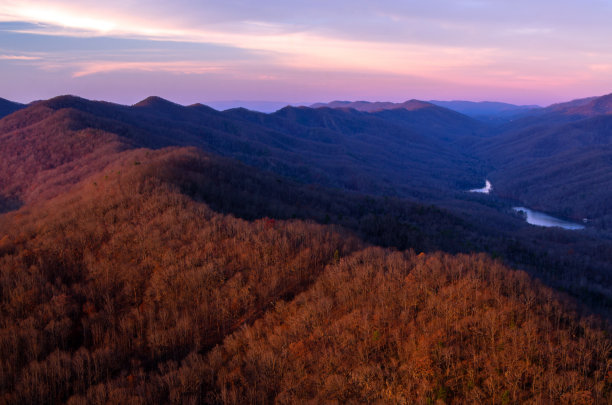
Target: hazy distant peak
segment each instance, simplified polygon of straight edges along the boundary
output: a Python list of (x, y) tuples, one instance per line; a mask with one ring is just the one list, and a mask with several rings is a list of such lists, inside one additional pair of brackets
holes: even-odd
[(397, 109), (416, 110), (424, 108), (433, 108), (437, 107), (433, 104), (425, 101), (413, 99), (412, 99), (400, 104), (396, 104), (395, 109)]
[(311, 108), (320, 108), (324, 107), (333, 108), (340, 108), (345, 107), (353, 103), (369, 103), (365, 101), (358, 101), (354, 102), (350, 101), (345, 101), (335, 100), (328, 103), (325, 103), (321, 102), (315, 103), (309, 106)]
[(313, 110), (314, 109), (310, 107), (300, 106), (286, 106), (282, 108), (273, 113), (273, 114), (280, 115), (284, 115), (292, 113), (301, 113), (308, 112)]
[(354, 101), (333, 101), (329, 103), (316, 103), (309, 106), (312, 108), (325, 108), (323, 107), (338, 109), (352, 109), (365, 112), (377, 112), (385, 110), (400, 109), (411, 110), (409, 111), (425, 108), (436, 107), (432, 104), (421, 100), (412, 99), (402, 103), (384, 102)]
[(133, 107), (157, 108), (172, 107), (178, 107), (176, 106), (183, 107), (176, 103), (167, 100), (157, 96), (149, 96), (143, 100), (133, 105)]
[(507, 120), (534, 111), (542, 109), (537, 105), (517, 105), (508, 103), (491, 101), (478, 101), (480, 102), (461, 100), (444, 101), (434, 100), (429, 101), (438, 106), (446, 108), (469, 116), (474, 118), (483, 119), (481, 118), (490, 119)]
[(218, 112), (217, 110), (207, 105), (200, 103), (196, 103), (188, 106), (186, 107), (193, 110), (209, 112)]
[[(209, 109), (214, 110), (214, 108), (202, 103), (193, 103), (195, 104), (188, 105), (187, 108), (200, 109)], [(143, 102), (145, 101), (144, 99)]]
[(250, 111), (253, 111), (267, 113), (272, 113), (290, 105), (302, 105), (299, 103), (294, 103), (283, 101), (248, 100), (220, 100), (216, 101), (206, 101), (206, 105), (219, 111), (224, 111), (242, 107)]

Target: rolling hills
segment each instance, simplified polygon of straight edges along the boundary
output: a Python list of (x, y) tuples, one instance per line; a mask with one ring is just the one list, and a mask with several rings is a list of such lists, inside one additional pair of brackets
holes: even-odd
[[(411, 111), (400, 109), (369, 113), (348, 109), (287, 107), (270, 115), (239, 109), (219, 112), (203, 105), (182, 106), (157, 97), (150, 97), (132, 107), (69, 96), (62, 96), (35, 103), (0, 120), (1, 192), (4, 210), (43, 201), (68, 191), (75, 184), (113, 163), (121, 152), (141, 148), (158, 149), (171, 146), (192, 146), (276, 174), (284, 188), (290, 182), (335, 190), (308, 192), (301, 185), (289, 188), (293, 194), (302, 196), (304, 203), (275, 186), (273, 177), (262, 180), (259, 171), (254, 177), (241, 174), (256, 185), (243, 185), (249, 192), (241, 192), (245, 199), (260, 193), (257, 189), (270, 190), (256, 205), (262, 215), (288, 219), (293, 215), (322, 222), (326, 219), (360, 232), (372, 243), (402, 248), (437, 249), (454, 252), (494, 251), (512, 265), (526, 266), (555, 285), (600, 302), (608, 302), (609, 277), (606, 273), (610, 249), (600, 234), (565, 237), (561, 243), (551, 241), (546, 231), (531, 229), (517, 217), (509, 214), (511, 203), (495, 196), (482, 198), (463, 191), (478, 185), (487, 174), (492, 176), (496, 194), (515, 196), (505, 187), (519, 176), (502, 183), (493, 167), (513, 163), (502, 154), (507, 149), (503, 144), (494, 163), (484, 157), (493, 153), (473, 153), (463, 143), (493, 145), (505, 136), (475, 137), (472, 132), (488, 127), (458, 113), (420, 102)], [(402, 208), (416, 202), (422, 206), (434, 203), (453, 215), (454, 219), (426, 215), (419, 219), (416, 210)], [(307, 215), (288, 208), (281, 212), (264, 208), (274, 202), (272, 195), (283, 195), (281, 205), (326, 206), (325, 212), (317, 209)], [(243, 217), (246, 211), (234, 205), (231, 212)], [(604, 230), (606, 223), (604, 216), (593, 222)], [(576, 288), (577, 273), (586, 280), (580, 283), (580, 293)], [(364, 203), (364, 193), (385, 197), (368, 197), (371, 203)], [(518, 189), (529, 189), (529, 185), (521, 184)]]
[[(612, 246), (605, 227), (606, 210), (596, 225), (579, 232), (534, 228), (510, 213), (511, 197), (548, 208), (544, 200), (529, 199), (542, 184), (552, 187), (567, 178), (568, 172), (588, 174), (569, 183), (565, 194), (547, 193), (550, 207), (563, 207), (581, 186), (587, 194), (607, 183), (607, 116), (603, 114), (549, 123), (495, 126), (425, 102), (408, 102), (407, 108), (360, 111), (352, 107), (284, 108), (269, 115), (237, 108), (220, 112), (200, 104), (182, 106), (154, 96), (130, 106), (63, 96), (31, 104), (0, 119), (0, 190), (4, 213), (0, 214), (0, 397), (2, 402), (48, 404), (157, 403), (436, 402), (453, 403), (477, 402), (608, 403), (612, 395), (610, 326), (606, 323), (612, 307)], [(464, 191), (487, 177), (494, 181), (494, 195), (474, 195)], [(575, 201), (605, 205), (605, 190)]]
[[(483, 255), (401, 252), (371, 247), (357, 233), (343, 226), (315, 223), (309, 220), (260, 217), (262, 209), (298, 217), (328, 210), (308, 201), (308, 186), (302, 192), (303, 210), (281, 201), (296, 196), (291, 191), (284, 197), (265, 187), (305, 187), (262, 176), (256, 185), (253, 170), (192, 148), (166, 148), (158, 150), (138, 149), (119, 152), (112, 163), (54, 198), (29, 204), (0, 218), (0, 298), (1, 393), (4, 402), (15, 403), (199, 403), (288, 402), (329, 399), (341, 401), (470, 401), (474, 400), (605, 401), (611, 391), (608, 376), (610, 344), (604, 325), (578, 315), (572, 300)], [(414, 217), (428, 217), (432, 227), (422, 230), (429, 235), (446, 215), (415, 206)], [(247, 220), (224, 212), (232, 209), (258, 218)], [(360, 218), (347, 209), (349, 223)], [(418, 232), (405, 224), (407, 236)]]
[[(5, 199), (26, 198), (34, 191), (22, 190), (27, 182), (34, 181), (46, 186), (47, 182), (36, 180), (37, 175), (69, 165), (71, 160), (83, 158), (98, 149), (98, 143), (118, 148), (133, 147), (197, 146), (306, 183), (313, 183), (361, 192), (405, 196), (433, 195), (444, 190), (466, 187), (477, 182), (483, 175), (474, 159), (460, 152), (457, 147), (441, 138), (440, 133), (447, 133), (444, 127), (456, 127), (457, 113), (447, 111), (447, 117), (438, 117), (436, 126), (424, 131), (430, 117), (420, 118), (419, 112), (407, 118), (400, 113), (396, 119), (353, 111), (326, 109), (317, 110), (289, 107), (270, 115), (242, 110), (217, 111), (201, 105), (184, 107), (153, 96), (131, 107), (64, 96), (34, 104), (4, 119), (0, 124), (1, 143), (7, 167), (0, 173), (9, 174), (8, 165), (19, 175), (1, 179)], [(70, 143), (73, 156), (54, 155), (42, 165), (41, 153), (30, 140), (30, 133), (45, 137), (52, 145)], [(478, 125), (465, 116), (459, 120), (470, 127), (465, 132)], [(433, 163), (437, 170), (430, 170)], [(459, 129), (457, 137), (463, 134)]]
[[(426, 103), (413, 100), (404, 103), (337, 102), (313, 105), (318, 108), (354, 109), (365, 111), (393, 122), (400, 122), (404, 117), (415, 128), (421, 123), (429, 128), (430, 134), (440, 130), (436, 138), (456, 147), (464, 154), (475, 159), (470, 163), (478, 166), (478, 173), (492, 181), (496, 195), (519, 205), (524, 205), (570, 219), (581, 221), (586, 218), (591, 226), (607, 231), (612, 230), (612, 213), (609, 202), (612, 198), (609, 192), (612, 188), (612, 117), (612, 94), (556, 104), (543, 108), (532, 108), (533, 106), (516, 106), (499, 103), (441, 102)], [(462, 121), (468, 117), (458, 114), (456, 119), (438, 119), (436, 114), (449, 111), (433, 105), (437, 104), (456, 109), (479, 119), (478, 127)], [(418, 110), (423, 121), (410, 115)], [(432, 170), (437, 170), (438, 165), (432, 160)], [(501, 116), (507, 113), (506, 120)]]
[(519, 105), (497, 102), (477, 102), (456, 100), (454, 101), (441, 101), (437, 100), (423, 101), (413, 99), (402, 103), (384, 102), (352, 101), (334, 101), (327, 103), (316, 103), (309, 106), (312, 108), (320, 108), (324, 107), (340, 109), (344, 108), (348, 108), (366, 112), (376, 112), (386, 110), (413, 110), (425, 108), (433, 109), (437, 106), (447, 110), (451, 110), (475, 119), (489, 123), (502, 123), (527, 115), (534, 113), (542, 107), (535, 105)]

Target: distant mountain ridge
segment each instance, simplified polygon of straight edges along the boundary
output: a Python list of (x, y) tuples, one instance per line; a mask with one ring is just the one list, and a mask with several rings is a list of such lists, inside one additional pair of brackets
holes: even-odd
[(458, 101), (445, 101), (431, 100), (430, 103), (456, 111), (474, 118), (488, 120), (495, 119), (499, 120), (510, 119), (539, 110), (543, 107), (536, 105), (517, 105), (506, 103), (485, 101), (479, 102), (456, 100)]
[(287, 106), (298, 106), (308, 104), (306, 103), (299, 103), (283, 101), (248, 100), (216, 100), (212, 101), (208, 101), (202, 102), (206, 105), (220, 111), (229, 110), (227, 109), (243, 108), (259, 112), (268, 113), (272, 113)]
[(461, 101), (440, 101), (436, 100), (424, 101), (412, 99), (402, 103), (387, 102), (351, 101), (333, 101), (329, 103), (316, 103), (311, 105), (310, 108), (350, 108), (366, 112), (379, 112), (385, 110), (405, 109), (410, 111), (419, 109), (439, 107), (454, 111), (468, 116), (474, 118), (488, 120), (492, 118), (501, 119), (506, 119), (530, 112), (534, 110), (541, 109), (541, 107), (536, 105), (515, 105), (506, 103), (485, 101), (483, 102)]
[(411, 111), (426, 108), (435, 108), (433, 104), (423, 101), (412, 99), (402, 103), (384, 102), (354, 101), (355, 102), (347, 101), (333, 101), (329, 103), (316, 103), (311, 105), (310, 108), (333, 108), (337, 109), (342, 108), (354, 109), (358, 111), (367, 112), (377, 112), (385, 110), (403, 109)]
[(436, 100), (424, 101), (412, 99), (402, 103), (375, 101), (334, 101), (327, 103), (313, 103), (310, 108), (321, 108), (325, 107), (338, 109), (348, 108), (366, 112), (377, 112), (385, 110), (399, 109), (414, 110), (424, 108), (430, 108), (434, 106), (442, 107), (475, 118), (538, 116), (543, 116), (551, 114), (562, 114), (568, 116), (577, 116), (583, 118), (612, 113), (612, 94), (572, 100), (567, 102), (557, 103), (544, 107), (537, 105), (518, 105), (500, 102), (484, 101), (479, 102), (460, 100), (444, 101)]

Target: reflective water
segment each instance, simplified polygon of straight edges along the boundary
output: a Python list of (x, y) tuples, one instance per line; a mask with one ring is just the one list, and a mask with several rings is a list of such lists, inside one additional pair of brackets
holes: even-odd
[(559, 219), (546, 214), (523, 207), (513, 207), (513, 211), (524, 213), (526, 217), (526, 221), (530, 224), (538, 226), (549, 227), (560, 227), (565, 229), (574, 230), (579, 230), (585, 228), (582, 224), (574, 223)]
[(489, 180), (485, 180), (485, 187), (478, 189), (472, 189), (468, 191), (472, 192), (488, 194), (491, 192), (492, 188), (492, 186)]

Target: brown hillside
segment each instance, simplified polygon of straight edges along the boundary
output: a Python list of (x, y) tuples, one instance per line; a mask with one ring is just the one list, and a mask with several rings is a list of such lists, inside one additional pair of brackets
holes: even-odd
[(248, 221), (214, 211), (208, 205), (184, 194), (202, 172), (180, 166), (195, 151), (167, 148), (159, 151), (137, 150), (124, 152), (100, 173), (82, 181), (71, 192), (0, 217), (0, 398), (7, 403), (197, 403), (294, 402), (331, 400), (365, 402), (510, 402), (532, 400), (539, 402), (609, 401), (610, 339), (594, 322), (576, 316), (566, 298), (483, 256), (420, 255), (368, 248), (354, 235), (338, 227), (299, 220), (259, 219)]
[(279, 299), (288, 299), (308, 287), (322, 271), (325, 264), (359, 247), (357, 240), (334, 229), (299, 221), (262, 220), (249, 222), (213, 212), (206, 205), (195, 202), (154, 177), (143, 177), (153, 160), (168, 158), (169, 154), (137, 151), (122, 155), (122, 160), (104, 174), (89, 180), (67, 195), (4, 217), (0, 264), (1, 329), (0, 336), (0, 389), (5, 401), (42, 404), (62, 402), (77, 394), (97, 395), (99, 384), (113, 383), (120, 390), (128, 376), (153, 374), (195, 350), (205, 352), (243, 324), (254, 320)]
[(196, 383), (197, 369), (209, 377), (210, 397), (222, 403), (295, 403), (331, 401), (341, 403), (610, 403), (610, 341), (608, 335), (568, 312), (567, 303), (551, 290), (533, 282), (525, 273), (513, 271), (483, 256), (453, 256), (392, 252), (380, 249), (365, 249), (330, 266), (312, 287), (289, 304), (279, 304), (260, 321), (228, 337), (222, 345), (200, 360), (191, 359), (176, 371), (176, 376), (188, 376), (176, 389)]

